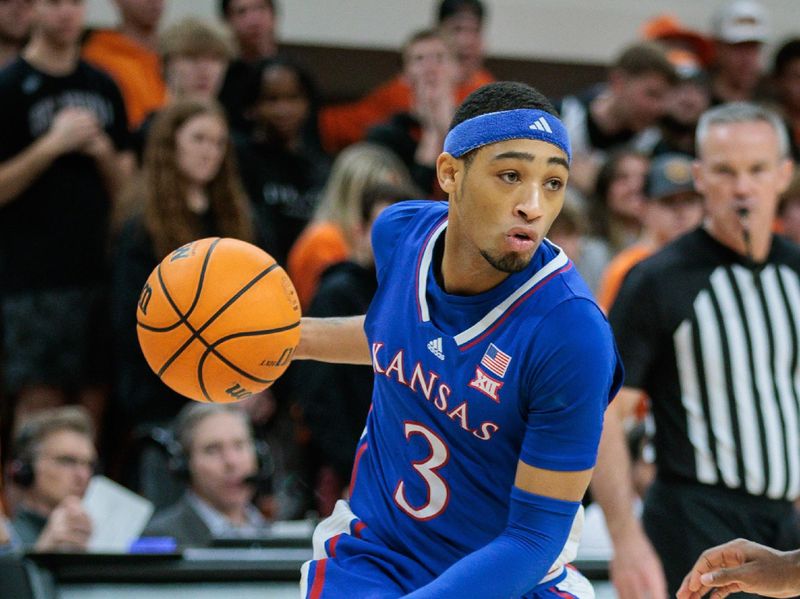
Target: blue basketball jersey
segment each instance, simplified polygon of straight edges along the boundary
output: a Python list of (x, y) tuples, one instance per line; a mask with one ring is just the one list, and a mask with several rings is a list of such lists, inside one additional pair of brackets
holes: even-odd
[(506, 527), (509, 499), (518, 461), (549, 470), (578, 471), (594, 467), (605, 407), (621, 385), (622, 370), (608, 323), (565, 253), (545, 240), (524, 271), (512, 274), (496, 287), (476, 296), (454, 296), (442, 291), (434, 275), (436, 247), (447, 231), (447, 203), (429, 201), (402, 202), (386, 210), (374, 225), (372, 237), (380, 286), (366, 317), (366, 328), (375, 376), (372, 408), (355, 457), (351, 501), (352, 510), (385, 546), (414, 560), (434, 577), (460, 558), (493, 540)]

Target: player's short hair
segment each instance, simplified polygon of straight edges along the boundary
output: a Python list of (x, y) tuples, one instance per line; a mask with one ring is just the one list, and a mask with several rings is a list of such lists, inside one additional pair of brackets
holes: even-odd
[(17, 459), (32, 460), (35, 456), (41, 443), (54, 433), (64, 431), (71, 431), (84, 436), (94, 443), (95, 431), (91, 418), (87, 410), (80, 406), (66, 406), (57, 408), (45, 410), (34, 415), (21, 427), (15, 436), (12, 448), (12, 455)]
[[(558, 117), (560, 116), (549, 100), (543, 94), (533, 87), (525, 83), (509, 81), (501, 81), (488, 84), (471, 93), (457, 109), (450, 124), (449, 131), (461, 123), (475, 117), (488, 113), (519, 109), (538, 109)], [(471, 151), (461, 157), (468, 166), (471, 161), (475, 152)]]
[(669, 59), (665, 49), (656, 42), (642, 42), (626, 47), (612, 64), (611, 69), (619, 71), (631, 77), (639, 77), (652, 74), (662, 75), (672, 86), (676, 84), (679, 80), (675, 67)]
[(711, 126), (715, 125), (754, 122), (764, 122), (770, 125), (775, 131), (778, 138), (780, 156), (787, 159), (790, 155), (790, 146), (789, 137), (783, 120), (774, 111), (759, 105), (747, 102), (732, 102), (713, 107), (702, 114), (698, 122), (695, 137), (695, 143), (698, 157), (702, 158), (701, 149)]
[(786, 70), (790, 64), (796, 60), (800, 59), (800, 38), (793, 38), (784, 42), (780, 47), (776, 53), (773, 62), (773, 76), (780, 77), (784, 75)]
[(252, 425), (246, 412), (238, 404), (219, 404), (192, 402), (183, 407), (177, 416), (174, 423), (174, 437), (187, 460), (191, 455), (192, 446), (198, 425), (208, 417), (220, 414), (233, 414), (240, 418), (245, 425), (251, 438), (253, 437)]
[[(232, 0), (220, 0), (219, 5), (219, 13), (223, 19), (227, 19), (229, 6)], [(269, 9), (276, 15), (278, 11), (277, 1), (275, 0), (263, 0)]]
[(483, 3), (479, 0), (442, 0), (439, 6), (437, 20), (439, 24), (448, 18), (461, 12), (471, 12), (482, 23), (484, 18), (485, 10)]
[(225, 61), (231, 60), (235, 55), (235, 46), (228, 32), (220, 26), (214, 23), (194, 17), (187, 17), (166, 28), (159, 36), (158, 48), (162, 61), (166, 62), (177, 56), (193, 57), (204, 56), (213, 56)]

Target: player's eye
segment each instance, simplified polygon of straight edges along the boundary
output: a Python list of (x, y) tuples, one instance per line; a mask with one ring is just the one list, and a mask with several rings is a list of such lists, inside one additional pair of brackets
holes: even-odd
[(504, 182), (509, 183), (515, 183), (520, 181), (520, 177), (518, 173), (514, 171), (510, 171), (508, 172), (500, 173), (499, 176)]
[(546, 189), (550, 191), (556, 191), (560, 190), (563, 186), (563, 182), (559, 179), (549, 179), (545, 184)]

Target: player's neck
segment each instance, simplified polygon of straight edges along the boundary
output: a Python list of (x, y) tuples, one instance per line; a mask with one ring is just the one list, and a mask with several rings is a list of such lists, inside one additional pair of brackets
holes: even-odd
[(79, 57), (79, 50), (78, 46), (56, 45), (51, 43), (43, 37), (35, 35), (21, 53), (23, 58), (39, 70), (52, 75), (66, 75), (71, 73), (75, 70)]
[(493, 268), (479, 252), (469, 243), (456, 241), (456, 235), (450, 233), (449, 229), (444, 232), (444, 240), (442, 256), (440, 261), (434, 259), (434, 273), (438, 271), (437, 281), (442, 289), (449, 294), (466, 296), (479, 294), (494, 288), (510, 275)]

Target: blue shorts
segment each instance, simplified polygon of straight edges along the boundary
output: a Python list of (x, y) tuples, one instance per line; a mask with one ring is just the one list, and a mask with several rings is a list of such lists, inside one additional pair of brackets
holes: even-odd
[[(421, 567), (418, 562), (385, 547), (349, 509), (346, 502), (339, 501), (332, 515), (321, 523), (314, 532), (314, 559), (303, 565), (301, 572), (301, 598), (306, 599), (390, 599), (402, 597), (430, 582), (431, 573)], [(567, 566), (557, 578), (539, 585), (520, 599), (594, 599), (595, 595), (591, 584), (574, 568)]]

